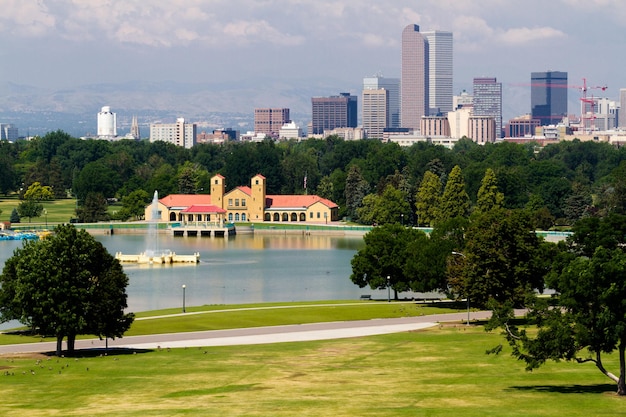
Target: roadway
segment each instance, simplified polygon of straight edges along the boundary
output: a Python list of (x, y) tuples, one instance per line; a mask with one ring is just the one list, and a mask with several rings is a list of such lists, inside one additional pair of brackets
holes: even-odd
[[(291, 325), (272, 326), (208, 331), (130, 336), (107, 341), (110, 348), (146, 349), (243, 345), (322, 340), (368, 336), (418, 330), (435, 326), (440, 323), (451, 322), (465, 323), (468, 313), (452, 313), (413, 317), (331, 322)], [(53, 352), (56, 350), (56, 342), (31, 343), (0, 346), (0, 354), (11, 354)], [(76, 340), (74, 349), (105, 349), (106, 341), (97, 339)], [(471, 320), (483, 320), (489, 318), (491, 312), (479, 311), (471, 313)], [(63, 349), (67, 348), (64, 341)]]

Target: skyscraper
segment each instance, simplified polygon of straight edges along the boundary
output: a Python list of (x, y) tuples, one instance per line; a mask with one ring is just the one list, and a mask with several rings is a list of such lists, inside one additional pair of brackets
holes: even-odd
[(618, 118), (618, 127), (624, 129), (626, 129), (626, 88), (621, 88), (620, 91), (620, 106)]
[(446, 114), (453, 109), (453, 36), (452, 32), (444, 31), (426, 31), (422, 33), (428, 44), (428, 68), (429, 108), (428, 115)]
[(473, 79), (473, 114), (476, 116), (487, 116), (495, 118), (495, 138), (502, 138), (502, 84), (497, 82), (496, 78), (483, 77)]
[(254, 115), (254, 130), (256, 134), (261, 133), (271, 137), (277, 137), (282, 126), (290, 121), (290, 112), (289, 108), (256, 108)]
[(568, 94), (567, 90), (568, 80), (568, 76), (567, 72), (553, 71), (545, 72), (531, 72), (531, 114), (533, 119), (538, 119), (543, 126), (559, 123), (567, 113), (568, 108), (567, 106)]
[(109, 106), (105, 106), (101, 108), (101, 111), (97, 115), (97, 136), (101, 138), (113, 138), (117, 136), (116, 115), (115, 113), (111, 112), (111, 108)]
[(411, 24), (404, 28), (402, 34), (401, 57), (401, 126), (413, 129), (419, 129), (421, 116), (428, 116), (429, 96), (429, 65), (428, 44), (426, 39), (419, 31), (419, 25)]
[[(387, 127), (395, 128), (400, 127), (400, 78), (388, 78), (378, 75), (373, 77), (365, 77), (363, 80), (363, 90), (372, 89), (372, 90), (383, 89), (388, 90)], [(364, 104), (362, 104), (362, 112), (364, 112)]]
[(312, 97), (312, 126), (310, 134), (323, 134), (325, 130), (330, 130), (341, 127), (357, 127), (358, 116), (357, 101), (357, 97), (353, 96), (348, 93), (340, 93), (340, 96), (322, 97)]
[(389, 91), (383, 88), (378, 89), (364, 89), (362, 93), (362, 99), (361, 103), (362, 113), (362, 124), (367, 134), (367, 138), (375, 138), (382, 139), (384, 130), (389, 125), (388, 114)]

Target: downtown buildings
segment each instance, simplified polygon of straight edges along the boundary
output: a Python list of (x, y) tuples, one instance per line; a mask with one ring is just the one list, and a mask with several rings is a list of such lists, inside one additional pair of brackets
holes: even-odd
[(336, 128), (356, 128), (358, 121), (357, 97), (346, 93), (341, 93), (337, 96), (323, 97), (314, 97), (311, 99), (312, 107), (312, 120), (309, 135), (315, 135), (324, 134), (324, 131), (332, 130)]
[(495, 121), (495, 138), (502, 138), (502, 84), (497, 82), (496, 78), (481, 77), (473, 79), (473, 112), (474, 116), (492, 117)]
[(559, 124), (568, 113), (568, 76), (567, 72), (555, 71), (548, 71), (544, 72), (531, 72), (531, 115), (533, 119), (539, 120), (542, 126)]
[(267, 136), (274, 138), (278, 138), (280, 129), (291, 121), (289, 108), (257, 108), (254, 112), (254, 132), (257, 134), (264, 134)]
[(197, 138), (197, 128), (196, 124), (186, 123), (184, 118), (178, 118), (176, 122), (168, 124), (156, 123), (150, 124), (150, 143), (160, 141), (174, 144), (186, 148), (191, 148), (196, 144)]

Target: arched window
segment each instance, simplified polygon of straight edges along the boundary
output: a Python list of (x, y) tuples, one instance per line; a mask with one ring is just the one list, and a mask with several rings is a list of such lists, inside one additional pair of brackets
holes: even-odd
[(306, 221), (306, 213), (301, 213), (300, 216), (300, 221)]
[(280, 217), (279, 213), (274, 213), (274, 221), (279, 221), (280, 219)]
[(236, 213), (235, 216), (235, 221), (239, 221), (240, 219), (240, 217), (239, 213)]
[(289, 217), (288, 213), (283, 213), (282, 216), (282, 221), (286, 222), (289, 221)]
[(230, 213), (228, 215), (228, 221), (231, 222), (233, 221), (233, 215), (234, 214)]
[(297, 213), (291, 213), (291, 220), (289, 221), (296, 222), (297, 220)]
[(264, 217), (264, 221), (269, 221), (267, 222), (271, 221), (271, 214), (269, 213), (265, 213)]
[(176, 221), (176, 214), (175, 212), (171, 212), (169, 218), (170, 221)]
[(241, 217), (241, 220), (244, 222), (248, 221), (246, 219), (246, 215), (244, 212)]

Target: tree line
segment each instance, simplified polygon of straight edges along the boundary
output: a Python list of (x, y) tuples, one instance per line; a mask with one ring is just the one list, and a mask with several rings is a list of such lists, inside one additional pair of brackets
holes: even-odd
[(625, 188), (626, 151), (606, 143), (573, 141), (550, 145), (541, 149), (534, 144), (501, 143), (478, 145), (469, 140), (461, 140), (451, 149), (421, 142), (406, 148), (376, 140), (345, 141), (335, 136), (317, 140), (277, 142), (269, 140), (257, 143), (198, 144), (189, 150), (162, 142), (83, 140), (74, 138), (61, 130), (28, 141), (0, 142), (0, 194), (18, 193), (27, 201), (33, 201), (26, 193), (35, 182), (51, 191), (52, 198), (77, 197), (79, 204), (78, 216), (85, 220), (107, 220), (106, 203), (115, 200), (124, 203), (114, 216), (118, 220), (141, 219), (145, 205), (156, 189), (161, 196), (173, 193), (209, 193), (211, 177), (218, 173), (226, 177), (227, 189), (249, 184), (250, 178), (261, 172), (267, 179), (267, 193), (272, 194), (317, 194), (340, 205), (340, 216), (364, 224), (397, 222), (411, 225), (432, 226), (436, 215), (429, 200), (435, 197), (445, 203), (444, 191), (449, 181), (462, 176), (471, 210), (477, 203), (478, 191), (488, 167), (492, 170), (503, 197), (502, 206), (510, 209), (529, 208), (541, 228), (572, 224), (585, 216), (604, 216), (612, 212), (623, 212), (626, 206), (621, 190)]

